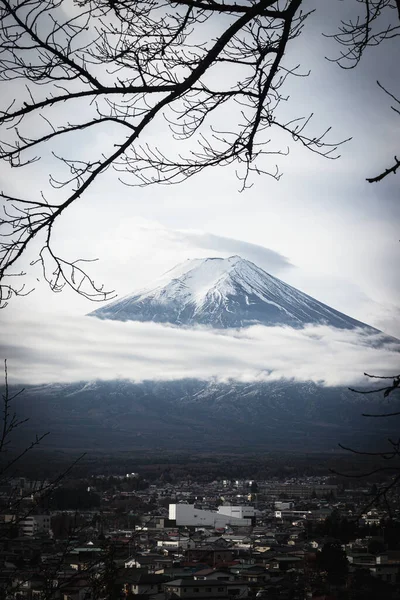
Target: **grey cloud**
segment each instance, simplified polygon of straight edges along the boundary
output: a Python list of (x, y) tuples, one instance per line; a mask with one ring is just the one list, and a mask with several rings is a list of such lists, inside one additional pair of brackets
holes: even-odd
[(293, 266), (293, 264), (283, 255), (275, 251), (260, 245), (254, 244), (241, 240), (204, 232), (180, 231), (176, 234), (181, 236), (188, 242), (199, 248), (225, 253), (232, 255), (237, 254), (253, 262), (262, 268), (270, 272), (274, 273)]

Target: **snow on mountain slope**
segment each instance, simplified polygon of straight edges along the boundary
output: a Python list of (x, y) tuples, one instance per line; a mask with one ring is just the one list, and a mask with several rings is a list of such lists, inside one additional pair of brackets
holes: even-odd
[(323, 323), (334, 327), (348, 329), (358, 327), (367, 328), (372, 331), (376, 330), (337, 311), (267, 273), (253, 263), (238, 256), (234, 256), (227, 258), (212, 258), (188, 260), (169, 271), (150, 288), (141, 290), (98, 309), (90, 314), (102, 319), (148, 321), (167, 323), (178, 325), (205, 325), (217, 328), (236, 328), (257, 324), (270, 325), (284, 325), (298, 328), (310, 323), (315, 324)]

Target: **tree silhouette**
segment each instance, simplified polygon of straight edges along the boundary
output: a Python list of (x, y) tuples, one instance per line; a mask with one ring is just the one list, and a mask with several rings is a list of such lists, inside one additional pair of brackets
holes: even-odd
[[(311, 115), (298, 114), (294, 105), (291, 117), (281, 118), (280, 105), (286, 100), (285, 83), (288, 78), (308, 75), (286, 57), (290, 46), (301, 33), (310, 11), (304, 0), (252, 0), (240, 3), (217, 0), (79, 0), (74, 1), (0, 0), (0, 79), (8, 85), (0, 106), (0, 158), (14, 169), (33, 168), (42, 157), (50, 161), (50, 190), (30, 189), (20, 198), (5, 189), (0, 193), (4, 203), (3, 234), (0, 250), (0, 306), (4, 306), (13, 295), (26, 293), (17, 264), (35, 238), (41, 238), (37, 260), (52, 291), (60, 292), (66, 285), (87, 298), (100, 301), (114, 296), (87, 273), (87, 259), (63, 257), (54, 247), (55, 227), (66, 210), (80, 200), (106, 170), (113, 168), (125, 184), (135, 186), (179, 183), (211, 167), (234, 165), (242, 190), (252, 184), (253, 175), (266, 174), (279, 180), (280, 170), (275, 164), (276, 156), (287, 154), (290, 142), (297, 142), (310, 151), (334, 160), (339, 143), (328, 138), (330, 127), (318, 133), (312, 130)], [(358, 14), (333, 36), (344, 49), (337, 61), (342, 67), (357, 65), (367, 47), (381, 43), (398, 35), (398, 0), (362, 0), (353, 6)], [(90, 142), (97, 133), (109, 133), (109, 143), (98, 149)], [(377, 181), (396, 171), (398, 160), (394, 166), (372, 180)], [(89, 155), (79, 142), (86, 139)]]
[[(381, 504), (387, 511), (389, 518), (392, 518), (393, 514), (391, 502), (393, 496), (397, 499), (400, 480), (400, 438), (394, 439), (389, 437), (386, 441), (389, 447), (371, 451), (345, 446), (339, 443), (339, 447), (355, 455), (369, 456), (373, 459), (380, 459), (383, 463), (357, 475), (352, 474), (340, 473), (334, 469), (330, 469), (331, 472), (341, 476), (350, 477), (367, 478), (379, 474), (388, 474), (387, 480), (378, 486), (375, 482), (371, 490), (371, 499), (367, 502), (363, 508), (364, 512), (368, 511), (371, 507), (377, 504)], [(384, 399), (390, 396), (392, 401), (396, 402), (400, 388), (400, 375), (386, 376), (373, 375), (365, 373), (363, 374), (369, 378), (384, 382), (383, 386), (381, 387), (364, 390), (349, 388), (352, 392), (363, 395), (376, 394), (383, 394)], [(363, 417), (376, 419), (389, 418), (394, 418), (400, 416), (400, 411), (396, 410), (392, 410), (379, 413), (362, 413)]]
[(340, 542), (327, 542), (317, 556), (317, 565), (319, 569), (327, 573), (327, 580), (330, 584), (337, 585), (341, 585), (345, 583), (346, 578), (348, 571), (348, 563), (345, 551), (342, 548)]

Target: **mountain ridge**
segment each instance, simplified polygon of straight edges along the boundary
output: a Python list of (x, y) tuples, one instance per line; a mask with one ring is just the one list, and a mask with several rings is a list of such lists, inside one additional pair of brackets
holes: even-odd
[(251, 450), (338, 451), (338, 442), (351, 446), (380, 439), (390, 431), (393, 435), (397, 423), (383, 423), (361, 417), (362, 412), (382, 411), (383, 398), (361, 397), (342, 387), (325, 388), (314, 383), (297, 383), (289, 380), (251, 384), (241, 383), (219, 384), (189, 379), (169, 382), (145, 382), (137, 384), (124, 380), (73, 383), (56, 386), (27, 386), (24, 394), (18, 397), (18, 413), (30, 419), (23, 429), (29, 437), (45, 429), (52, 433), (46, 443), (47, 447), (110, 450), (152, 448), (218, 452), (222, 449), (239, 452)]

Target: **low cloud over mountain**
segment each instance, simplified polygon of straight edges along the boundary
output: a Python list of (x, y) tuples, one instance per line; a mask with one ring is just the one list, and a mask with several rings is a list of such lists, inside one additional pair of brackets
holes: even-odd
[(274, 381), (282, 378), (304, 381), (320, 382), (327, 386), (360, 384), (365, 380), (364, 371), (383, 375), (397, 372), (400, 342), (390, 341), (382, 334), (359, 329), (348, 330), (319, 325), (309, 325), (302, 328), (255, 326), (240, 330), (226, 330), (176, 327), (154, 323), (108, 321), (84, 317), (65, 319), (48, 318), (40, 328), (27, 317), (4, 325), (0, 354), (8, 357), (10, 381), (29, 384), (99, 380), (128, 379), (133, 381), (152, 380), (175, 380), (187, 378), (247, 381)]

